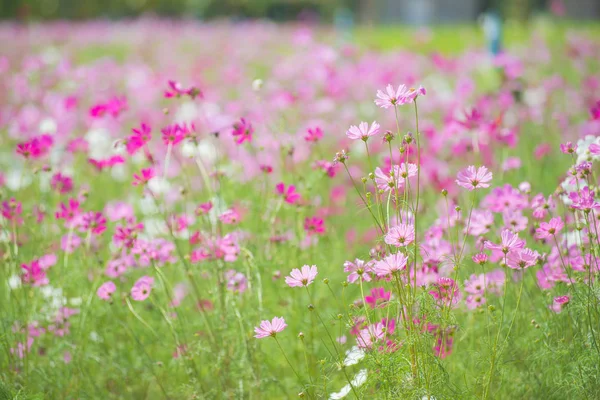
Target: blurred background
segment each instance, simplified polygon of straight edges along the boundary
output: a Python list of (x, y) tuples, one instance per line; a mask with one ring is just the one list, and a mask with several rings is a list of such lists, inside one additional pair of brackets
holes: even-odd
[(98, 18), (120, 19), (149, 15), (165, 17), (181, 17), (203, 19), (231, 18), (236, 19), (270, 19), (276, 21), (286, 21), (299, 20), (327, 23), (396, 24), (425, 25), (437, 23), (463, 23), (475, 21), (479, 15), (485, 12), (493, 11), (505, 19), (526, 21), (537, 15), (551, 13), (570, 19), (581, 20), (592, 20), (600, 18), (600, 0), (0, 0), (0, 19), (13, 20), (93, 19)]

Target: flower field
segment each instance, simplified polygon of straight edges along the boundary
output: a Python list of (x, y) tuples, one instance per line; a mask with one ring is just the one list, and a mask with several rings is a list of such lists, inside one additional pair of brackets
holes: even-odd
[(452, 52), (436, 46), (436, 31), (406, 30), (380, 47), (371, 44), (374, 36), (353, 36), (324, 28), (263, 22), (207, 23), (145, 19), (125, 22), (50, 23), (31, 26), (0, 23), (0, 399), (493, 399), (600, 399), (600, 264), (600, 201), (596, 161), (600, 160), (600, 39), (586, 30), (541, 25), (494, 57), (479, 42), (457, 35)]

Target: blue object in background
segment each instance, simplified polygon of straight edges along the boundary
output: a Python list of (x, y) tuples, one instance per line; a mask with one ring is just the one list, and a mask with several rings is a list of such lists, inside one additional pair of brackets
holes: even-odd
[(484, 14), (482, 23), (488, 49), (492, 55), (497, 56), (502, 50), (502, 21), (498, 13), (494, 12), (489, 12)]
[(339, 8), (335, 10), (334, 21), (334, 25), (337, 30), (347, 39), (351, 37), (354, 26), (354, 16), (351, 10), (347, 8)]

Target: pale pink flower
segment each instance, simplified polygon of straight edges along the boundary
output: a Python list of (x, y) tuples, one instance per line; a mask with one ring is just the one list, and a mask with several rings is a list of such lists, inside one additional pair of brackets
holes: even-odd
[(404, 224), (400, 224), (389, 229), (388, 233), (385, 235), (384, 239), (385, 243), (398, 247), (402, 247), (410, 245), (415, 239), (415, 230), (413, 225)]
[(492, 179), (492, 173), (484, 166), (482, 166), (477, 169), (473, 166), (469, 166), (466, 170), (459, 172), (456, 182), (459, 186), (463, 187), (471, 191), (475, 189), (482, 188), (487, 188), (490, 186), (489, 183)]
[(562, 221), (561, 217), (554, 217), (548, 222), (542, 222), (539, 228), (537, 228), (535, 236), (539, 239), (544, 239), (551, 238), (563, 229), (564, 225), (563, 221)]
[(116, 290), (116, 288), (115, 284), (111, 281), (108, 281), (104, 283), (98, 288), (97, 293), (98, 297), (104, 300), (110, 300), (112, 295)]
[(375, 101), (376, 105), (382, 108), (394, 107), (398, 105), (403, 105), (412, 102), (418, 95), (426, 95), (426, 90), (421, 85), (418, 89), (408, 88), (402, 84), (395, 90), (391, 84), (387, 84), (385, 92), (378, 89), (376, 96), (378, 97)]
[(147, 276), (143, 276), (135, 283), (131, 290), (131, 295), (134, 300), (138, 301), (142, 301), (148, 298), (150, 294), (154, 282), (154, 278)]
[(310, 265), (305, 265), (300, 269), (295, 268), (291, 271), (290, 276), (286, 276), (285, 279), (286, 284), (291, 287), (297, 287), (308, 286), (313, 282), (315, 278), (318, 273), (316, 265), (308, 266)]
[(360, 139), (364, 141), (367, 141), (369, 137), (373, 136), (379, 133), (380, 125), (375, 121), (370, 125), (366, 122), (362, 122), (357, 126), (352, 125), (346, 133), (347, 137), (354, 140)]
[(356, 282), (359, 278), (367, 282), (372, 280), (370, 275), (373, 271), (373, 262), (371, 261), (366, 262), (359, 259), (355, 259), (354, 263), (349, 261), (344, 262), (344, 272), (350, 273), (347, 278), (348, 282), (352, 283)]
[(263, 320), (258, 327), (255, 327), (255, 331), (256, 335), (254, 337), (259, 339), (269, 337), (271, 336), (276, 338), (276, 334), (284, 330), (287, 326), (283, 317), (274, 317), (271, 321)]
[(386, 277), (398, 271), (405, 269), (409, 258), (401, 253), (395, 253), (397, 254), (392, 254), (377, 262), (374, 269), (377, 276), (382, 277)]

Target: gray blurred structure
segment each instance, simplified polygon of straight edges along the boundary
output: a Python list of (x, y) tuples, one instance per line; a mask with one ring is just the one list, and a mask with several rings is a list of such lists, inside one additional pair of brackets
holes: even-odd
[[(510, 14), (514, 14), (526, 16), (533, 12), (549, 11), (554, 0), (360, 0), (361, 19), (366, 22), (374, 22), (391, 24), (400, 23), (415, 25), (425, 25), (439, 23), (449, 23), (472, 22), (484, 11), (492, 9), (502, 9)], [(562, 0), (562, 8), (564, 12), (564, 18), (580, 20), (600, 20), (600, 0)]]

